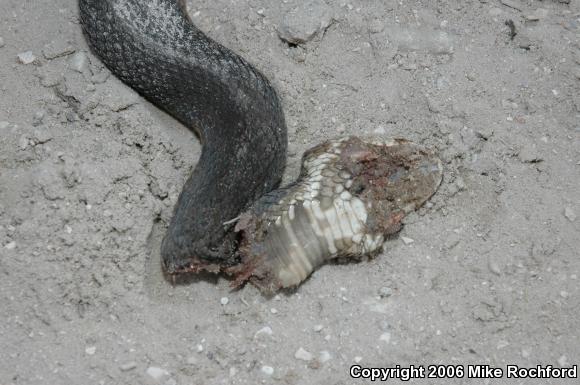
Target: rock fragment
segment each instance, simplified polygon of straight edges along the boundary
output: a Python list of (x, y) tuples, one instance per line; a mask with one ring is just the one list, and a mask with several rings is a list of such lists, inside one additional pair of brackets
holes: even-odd
[(379, 340), (385, 342), (385, 343), (389, 343), (391, 339), (391, 334), (390, 332), (386, 332), (380, 335)]
[(3, 48), (5, 46), (5, 42), (3, 38), (1, 36), (0, 39), (0, 48)]
[(265, 365), (261, 367), (261, 372), (265, 374), (266, 375), (271, 376), (274, 372), (274, 368), (270, 366)]
[(132, 370), (136, 368), (137, 366), (138, 365), (134, 362), (130, 362), (123, 364), (119, 366), (119, 369), (124, 372)]
[(18, 60), (21, 64), (27, 65), (32, 63), (36, 60), (36, 56), (34, 55), (32, 51), (26, 51), (21, 53), (20, 52), (17, 56)]
[(89, 61), (87, 56), (85, 52), (81, 51), (80, 51), (76, 53), (69, 59), (69, 67), (73, 70), (80, 73), (84, 73), (89, 70)]
[(146, 373), (147, 375), (156, 381), (160, 381), (164, 379), (165, 377), (169, 377), (169, 372), (164, 369), (157, 367), (152, 366), (148, 368), (147, 367)]
[(296, 352), (294, 356), (296, 359), (304, 361), (310, 361), (314, 358), (313, 357), (312, 353), (309, 352), (304, 349), (305, 348), (300, 347)]
[(519, 151), (518, 156), (521, 161), (525, 163), (538, 163), (542, 161), (543, 159), (537, 154), (537, 150), (535, 146), (533, 145), (526, 145)]
[(265, 326), (259, 330), (254, 334), (254, 338), (255, 338), (263, 334), (266, 335), (272, 335), (273, 333), (272, 329), (268, 326)]
[(564, 210), (564, 215), (570, 222), (574, 222), (576, 220), (577, 216), (573, 209), (570, 207), (566, 207)]
[(319, 357), (319, 361), (322, 363), (324, 363), (332, 359), (332, 358), (331, 354), (328, 351), (324, 350), (326, 351), (321, 351)]
[(322, 31), (326, 30), (331, 24), (333, 19), (331, 9), (324, 1), (318, 0), (309, 0), (297, 6), (285, 13), (277, 28), (279, 37), (284, 41), (290, 44), (303, 44), (311, 40)]
[(379, 296), (382, 298), (387, 298), (393, 295), (393, 289), (389, 287), (385, 286), (379, 289)]

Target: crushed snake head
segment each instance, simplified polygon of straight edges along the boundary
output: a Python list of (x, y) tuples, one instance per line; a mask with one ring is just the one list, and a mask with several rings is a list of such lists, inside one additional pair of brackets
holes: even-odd
[(403, 139), (383, 140), (349, 137), (326, 142), (311, 149), (304, 154), (300, 176), (298, 180), (290, 185), (267, 194), (256, 202), (250, 209), (241, 215), (235, 229), (241, 237), (239, 249), (241, 263), (227, 271), (235, 276), (234, 286), (249, 281), (265, 292), (274, 292), (279, 289), (297, 286), (307, 278), (317, 267), (334, 258), (347, 257), (358, 259), (365, 255), (372, 256), (380, 251), (386, 237), (399, 231), (405, 215), (417, 209), (434, 194), (442, 179), (442, 163), (431, 150)]

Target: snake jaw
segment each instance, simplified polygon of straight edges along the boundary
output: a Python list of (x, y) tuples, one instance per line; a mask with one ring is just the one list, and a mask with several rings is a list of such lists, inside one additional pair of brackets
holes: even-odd
[[(297, 286), (302, 282), (319, 266), (336, 257), (347, 257), (358, 259), (366, 255), (371, 256), (379, 253), (386, 236), (399, 232), (405, 215), (421, 206), (437, 190), (442, 178), (442, 168), (440, 160), (428, 149), (405, 140), (399, 139), (386, 141), (362, 140), (354, 136), (324, 143), (306, 152), (303, 158), (303, 166), (299, 180), (287, 188), (268, 194), (240, 217), (235, 229), (241, 236), (239, 251), (242, 263), (227, 271), (235, 276), (234, 286), (249, 281), (265, 292), (274, 292), (281, 288)], [(272, 204), (273, 197), (278, 199)]]

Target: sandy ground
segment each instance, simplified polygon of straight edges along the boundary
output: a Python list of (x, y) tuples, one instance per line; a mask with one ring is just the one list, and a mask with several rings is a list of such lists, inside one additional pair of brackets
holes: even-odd
[[(270, 77), (284, 101), (290, 140), (286, 181), (297, 176), (301, 152), (324, 139), (347, 134), (401, 136), (436, 148), (445, 164), (445, 180), (432, 202), (408, 218), (400, 236), (386, 242), (383, 253), (372, 261), (324, 266), (297, 290), (268, 299), (251, 286), (232, 292), (227, 279), (209, 276), (191, 277), (172, 287), (160, 274), (158, 247), (179, 191), (199, 156), (200, 146), (194, 135), (117, 81), (88, 50), (81, 33), (75, 0), (40, 1), (0, 0), (0, 384), (367, 384), (349, 377), (350, 365), (387, 367), (396, 365), (471, 364), (572, 367), (580, 362), (580, 1), (547, 0), (469, 1), (313, 0), (295, 10), (298, 0), (275, 5), (265, 0), (201, 0), (190, 3), (191, 18), (208, 34), (244, 56)], [(414, 383), (540, 384), (579, 383), (574, 380), (477, 380), (466, 378), (453, 380), (418, 380)], [(283, 26), (317, 34), (300, 45), (288, 44), (278, 37)], [(506, 21), (513, 20), (516, 34), (512, 40)]]

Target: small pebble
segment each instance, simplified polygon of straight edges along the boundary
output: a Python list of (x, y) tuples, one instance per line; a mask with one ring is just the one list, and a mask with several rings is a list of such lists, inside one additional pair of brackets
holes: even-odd
[(313, 355), (312, 354), (301, 347), (296, 351), (296, 352), (294, 356), (297, 359), (304, 361), (310, 361), (313, 359)]
[(386, 332), (382, 334), (381, 335), (379, 339), (380, 341), (384, 341), (385, 343), (389, 343), (391, 339), (391, 334), (390, 332)]
[(390, 297), (393, 293), (393, 289), (385, 286), (386, 287), (381, 287), (379, 290), (379, 295), (381, 298), (385, 298)]
[(319, 361), (322, 363), (324, 363), (332, 359), (332, 357), (328, 351), (321, 351), (319, 357)]
[(566, 207), (564, 211), (564, 215), (570, 222), (574, 222), (575, 221), (577, 217), (574, 211), (571, 207)]
[(20, 136), (18, 143), (20, 150), (25, 150), (29, 145), (29, 138), (25, 135), (24, 134)]
[(266, 375), (271, 376), (274, 372), (274, 368), (270, 366), (265, 365), (261, 367), (261, 372), (265, 374)]
[(268, 335), (272, 335), (273, 333), (272, 329), (268, 326), (266, 326), (262, 328), (255, 333), (254, 337), (256, 337), (262, 334)]
[(270, 311), (272, 314), (277, 314), (278, 312), (279, 311), (275, 308), (271, 308)]
[(560, 296), (565, 299), (569, 297), (569, 293), (566, 291), (560, 291)]
[(360, 363), (362, 361), (362, 357), (360, 356), (356, 356), (355, 355), (354, 360), (356, 363)]
[(146, 371), (147, 375), (148, 375), (155, 380), (158, 381), (162, 380), (164, 377), (169, 376), (169, 373), (164, 369), (157, 367), (148, 367)]
[(318, 324), (313, 327), (313, 331), (318, 332), (322, 331), (324, 327), (322, 324)]
[(332, 13), (332, 9), (324, 1), (317, 0), (302, 3), (301, 9), (287, 11), (277, 27), (279, 37), (286, 42), (292, 44), (302, 44), (311, 40), (322, 31), (329, 27), (333, 20)]
[(196, 351), (199, 353), (203, 352), (204, 348), (203, 345), (199, 344), (196, 347)]
[(530, 356), (530, 351), (527, 349), (522, 349), (521, 352), (522, 357), (525, 358), (529, 358)]
[(6, 121), (0, 121), (0, 129), (3, 129), (1, 130), (8, 128), (10, 125), (10, 123)]
[(18, 54), (17, 56), (20, 63), (23, 64), (27, 65), (32, 63), (36, 60), (36, 56), (34, 55), (32, 51), (28, 51)]
[(137, 366), (138, 365), (134, 362), (130, 362), (123, 364), (119, 366), (119, 369), (124, 372), (132, 370), (136, 368)]
[(224, 306), (228, 304), (229, 302), (229, 298), (227, 297), (222, 297), (220, 300), (221, 305), (225, 305)]
[(5, 42), (3, 38), (1, 36), (0, 39), (0, 48), (3, 48), (5, 46)]
[(96, 352), (96, 347), (94, 346), (88, 346), (90, 347), (86, 347), (85, 352), (88, 355), (94, 355)]
[(85, 72), (88, 68), (89, 63), (88, 60), (86, 53), (80, 51), (71, 56), (69, 60), (69, 64), (70, 68), (80, 73), (81, 73)]
[(9, 250), (11, 250), (15, 249), (16, 245), (16, 242), (12, 241), (8, 243), (4, 246), (4, 247)]
[(410, 238), (402, 236), (401, 235), (401, 239), (405, 245), (408, 245), (414, 242), (414, 240)]
[(379, 126), (374, 130), (374, 134), (380, 135), (384, 135), (386, 134), (386, 130), (385, 127), (381, 126)]

